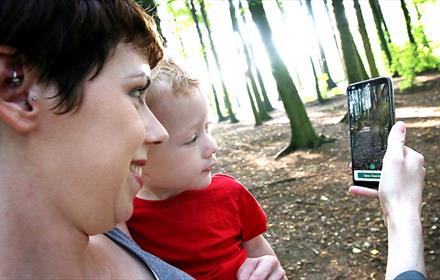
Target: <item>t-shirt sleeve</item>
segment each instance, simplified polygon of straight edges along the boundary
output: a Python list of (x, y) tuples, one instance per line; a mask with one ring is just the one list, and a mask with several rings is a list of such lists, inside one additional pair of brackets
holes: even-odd
[(262, 208), (256, 200), (248, 190), (244, 186), (240, 184), (241, 188), (240, 189), (239, 205), (242, 239), (243, 241), (247, 241), (252, 239), (257, 236), (263, 233), (267, 230), (267, 218), (265, 213)]
[(426, 277), (421, 273), (417, 271), (413, 270), (411, 271), (407, 271), (400, 274), (395, 278), (393, 279), (396, 280), (426, 280)]

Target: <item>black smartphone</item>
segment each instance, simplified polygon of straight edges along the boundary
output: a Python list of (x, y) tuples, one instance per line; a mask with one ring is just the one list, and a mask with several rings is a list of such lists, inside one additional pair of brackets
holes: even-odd
[(372, 188), (378, 188), (382, 168), (383, 160), (387, 147), (387, 140), (389, 132), (395, 121), (394, 102), (392, 80), (387, 77), (380, 77), (351, 84), (347, 88), (348, 112), (351, 152), (353, 181), (354, 185)]

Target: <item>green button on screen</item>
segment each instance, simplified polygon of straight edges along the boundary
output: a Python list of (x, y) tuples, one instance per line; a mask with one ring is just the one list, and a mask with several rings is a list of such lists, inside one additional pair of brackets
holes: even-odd
[(359, 179), (380, 179), (380, 172), (374, 173), (368, 173), (360, 172), (357, 174)]

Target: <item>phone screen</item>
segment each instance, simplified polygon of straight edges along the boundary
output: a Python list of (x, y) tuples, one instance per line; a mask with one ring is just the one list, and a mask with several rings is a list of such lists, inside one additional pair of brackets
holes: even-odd
[(374, 188), (378, 187), (382, 168), (383, 160), (387, 147), (387, 140), (389, 132), (394, 122), (394, 107), (392, 83), (390, 79), (385, 77), (381, 77), (349, 85), (347, 88), (348, 110), (352, 164), (352, 172), (354, 184), (356, 185)]

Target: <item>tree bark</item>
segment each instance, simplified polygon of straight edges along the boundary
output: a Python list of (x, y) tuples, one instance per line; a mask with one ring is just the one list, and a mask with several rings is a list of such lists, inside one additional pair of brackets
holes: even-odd
[(314, 148), (318, 146), (322, 143), (322, 139), (316, 134), (314, 129), (306, 112), (304, 105), (299, 97), (298, 92), (290, 76), (286, 66), (282, 60), (274, 44), (271, 29), (267, 19), (263, 5), (261, 0), (248, 0), (249, 8), (254, 22), (257, 26), (262, 39), (265, 38), (264, 43), (265, 48), (271, 63), (272, 73), (276, 82), (277, 88), (285, 109), (287, 115), (290, 121), (291, 137), (289, 145), (277, 154), (277, 158), (285, 155), (297, 149), (308, 148)]
[(344, 7), (341, 0), (332, 0), (332, 3), (334, 10), (338, 30), (340, 35), (341, 47), (343, 54), (343, 58), (345, 66), (347, 79), (350, 84), (356, 82), (363, 80), (368, 79), (365, 69), (361, 60), (349, 28), (348, 22), (346, 16)]
[[(315, 36), (316, 39), (318, 44), (320, 55), (320, 59), (322, 67), (322, 72), (326, 74), (328, 78), (326, 82), (329, 89), (331, 89), (337, 87), (330, 74), (327, 61), (321, 42), (316, 25), (312, 6), (311, 5), (311, 0), (306, 0), (306, 5), (309, 13), (312, 19), (312, 24)], [(316, 72), (314, 68), (314, 74), (316, 77)]]
[[(199, 0), (200, 10), (202, 17), (204, 23), (207, 30), (208, 36), (210, 43), (212, 52), (218, 69), (221, 77), (221, 82), (224, 94), (224, 98), (226, 107), (228, 111), (229, 118), (231, 123), (237, 123), (238, 121), (233, 111), (231, 101), (230, 103), (229, 94), (227, 88), (225, 84), (223, 76), (223, 72), (218, 56), (214, 42), (212, 38), (212, 34), (209, 21), (207, 15), (205, 8), (204, 1), (205, 0)], [(194, 2), (193, 1), (195, 0), (190, 0), (191, 7), (195, 10)]]
[[(195, 9), (195, 7), (191, 6), (187, 1), (186, 3), (187, 7), (190, 11), (197, 30), (199, 40), (202, 50), (203, 57), (208, 71), (210, 69), (208, 61), (206, 51), (206, 47), (203, 38), (199, 23)], [(224, 117), (221, 111), (220, 105), (217, 92), (213, 84), (211, 83), (212, 90), (214, 97), (215, 105), (219, 123), (220, 122), (226, 120), (226, 117)]]
[(362, 38), (363, 44), (367, 59), (370, 70), (371, 77), (378, 77), (379, 75), (375, 62), (373, 53), (371, 47), (367, 32), (365, 25), (364, 19), (362, 14), (360, 5), (359, 4), (359, 0), (354, 0), (354, 8), (355, 8), (358, 21), (359, 32), (360, 32)]

